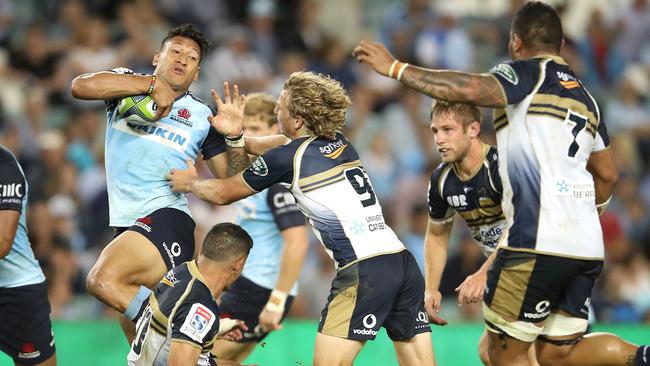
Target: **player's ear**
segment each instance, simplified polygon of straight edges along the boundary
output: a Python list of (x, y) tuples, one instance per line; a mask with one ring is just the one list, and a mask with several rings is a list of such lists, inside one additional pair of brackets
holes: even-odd
[(153, 58), (152, 63), (153, 66), (157, 66), (158, 64), (160, 52), (158, 51), (159, 50), (155, 51)]
[(468, 128), (468, 134), (470, 137), (471, 138), (476, 138), (480, 136), (480, 131), (481, 127), (480, 122), (476, 121), (475, 121), (471, 123), (470, 124)]

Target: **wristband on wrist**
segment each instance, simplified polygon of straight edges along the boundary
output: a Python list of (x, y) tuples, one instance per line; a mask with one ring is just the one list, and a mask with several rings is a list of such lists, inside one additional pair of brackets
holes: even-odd
[(610, 202), (613, 196), (612, 194), (605, 202), (598, 204), (596, 204), (596, 208), (599, 216), (603, 214)]
[(409, 65), (408, 63), (402, 63), (400, 67), (398, 72), (397, 73), (396, 79), (399, 81), (401, 81), (401, 76), (402, 78), (403, 73), (405, 70)]
[(244, 148), (245, 146), (245, 139), (242, 131), (239, 135), (239, 136), (233, 138), (226, 136), (225, 137), (225, 141), (227, 145), (227, 146), (235, 148)]
[(396, 78), (393, 75), (396, 67), (399, 63), (399, 61), (398, 60), (394, 60), (391, 65), (388, 72), (388, 77), (392, 78)]
[(266, 310), (274, 312), (284, 312), (285, 305), (288, 294), (285, 292), (278, 290), (273, 290), (265, 306)]
[(156, 80), (156, 75), (152, 75), (150, 82), (149, 88), (146, 94), (149, 95), (153, 92), (155, 86)]

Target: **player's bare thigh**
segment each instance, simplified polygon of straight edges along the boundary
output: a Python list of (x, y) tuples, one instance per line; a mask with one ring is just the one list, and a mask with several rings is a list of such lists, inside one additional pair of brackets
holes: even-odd
[(414, 337), (407, 341), (393, 341), (394, 346), (399, 364), (402, 366), (435, 366), (436, 362), (434, 356), (433, 346), (430, 332), (416, 334)]
[(248, 342), (242, 343), (238, 342), (234, 342), (223, 340), (216, 340), (213, 346), (212, 353), (216, 355), (218, 359), (222, 360), (220, 359), (235, 361), (241, 363), (253, 352), (258, 343), (256, 342)]
[(346, 339), (328, 335), (321, 333), (317, 333), (315, 342), (314, 357), (314, 366), (351, 366), (354, 360), (365, 343), (361, 341)]
[(100, 256), (88, 275), (87, 286), (94, 295), (116, 309), (123, 312), (137, 292), (140, 285), (151, 288), (157, 284), (167, 271), (167, 267), (158, 250), (151, 241), (141, 234), (127, 229), (105, 247)]

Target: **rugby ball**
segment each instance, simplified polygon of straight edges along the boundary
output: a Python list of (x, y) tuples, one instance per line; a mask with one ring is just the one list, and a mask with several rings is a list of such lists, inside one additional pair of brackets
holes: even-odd
[(155, 122), (157, 106), (150, 95), (138, 95), (134, 96), (123, 97), (118, 103), (117, 108), (117, 112), (120, 118), (126, 119), (129, 122), (143, 124)]

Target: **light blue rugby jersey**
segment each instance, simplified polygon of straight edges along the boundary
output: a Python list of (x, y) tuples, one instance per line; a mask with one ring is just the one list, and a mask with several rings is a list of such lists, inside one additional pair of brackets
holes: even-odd
[[(237, 211), (236, 223), (246, 230), (253, 239), (253, 245), (242, 272), (243, 276), (260, 286), (270, 289), (275, 288), (280, 269), (283, 249), (283, 238), (280, 231), (296, 226), (305, 225), (305, 218), (298, 207), (292, 194), (285, 188), (277, 184), (269, 188), (236, 203)], [(290, 295), (295, 296), (297, 292), (297, 283), (291, 288)]]
[[(200, 150), (206, 160), (226, 151), (224, 137), (216, 132), (210, 125), (208, 118), (212, 112), (210, 108), (188, 92), (176, 99), (168, 116), (156, 122), (143, 125), (134, 124), (123, 119), (117, 113), (117, 100), (107, 101), (107, 123), (105, 149), (105, 164), (109, 201), (110, 227), (128, 227), (134, 224), (136, 220), (162, 208), (175, 208), (190, 214), (186, 199), (182, 193), (173, 193), (165, 176), (172, 168), (181, 169), (186, 168), (186, 159), (190, 158), (195, 161)], [(119, 68), (113, 72), (131, 74), (131, 69)]]
[(0, 144), (0, 210), (12, 210), (20, 212), (19, 223), (11, 249), (8, 255), (0, 260), (0, 288), (10, 288), (36, 284), (44, 282), (45, 277), (33, 254), (27, 234), (26, 217), (28, 190), (27, 182), (23, 172), (18, 162), (12, 153)]

